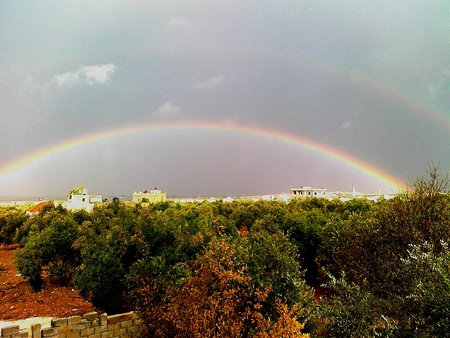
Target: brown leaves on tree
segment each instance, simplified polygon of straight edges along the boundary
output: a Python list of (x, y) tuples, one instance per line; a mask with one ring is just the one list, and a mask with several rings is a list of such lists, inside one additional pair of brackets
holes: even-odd
[(196, 262), (192, 268), (193, 273), (181, 287), (173, 287), (168, 289), (163, 297), (159, 298), (155, 283), (148, 284), (145, 288), (140, 290), (142, 297), (146, 297), (148, 306), (142, 310), (150, 334), (157, 337), (250, 337), (309, 337), (301, 332), (303, 325), (296, 320), (301, 310), (298, 305), (290, 308), (278, 299), (276, 305), (278, 313), (271, 319), (261, 313), (263, 303), (271, 289), (269, 284), (263, 289), (254, 289), (251, 283), (251, 278), (246, 272), (246, 267), (235, 260), (237, 250), (225, 240), (218, 240), (212, 243), (204, 255)]

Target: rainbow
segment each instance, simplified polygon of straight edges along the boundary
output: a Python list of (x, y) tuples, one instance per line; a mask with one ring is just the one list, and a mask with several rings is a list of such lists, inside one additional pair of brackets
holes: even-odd
[(36, 150), (25, 155), (14, 161), (0, 167), (0, 179), (10, 173), (51, 156), (61, 153), (89, 144), (108, 139), (116, 138), (121, 136), (167, 130), (188, 130), (201, 131), (210, 130), (214, 131), (239, 133), (258, 136), (281, 141), (308, 149), (336, 160), (352, 167), (384, 184), (394, 191), (407, 187), (403, 182), (380, 169), (355, 157), (336, 149), (299, 136), (259, 126), (255, 126), (231, 123), (203, 122), (184, 121), (182, 122), (165, 122), (151, 123), (136, 125), (129, 125), (115, 129), (109, 129), (90, 134), (72, 138), (58, 144)]
[[(298, 69), (312, 69), (327, 76), (331, 76), (343, 82), (356, 88), (362, 88), (373, 96), (391, 100), (399, 105), (407, 108), (413, 114), (425, 120), (431, 121), (437, 125), (450, 130), (450, 116), (446, 113), (430, 105), (423, 102), (404, 89), (392, 85), (375, 78), (342, 66), (298, 55), (291, 55), (285, 52), (275, 52), (271, 50), (246, 47), (235, 45), (232, 49), (234, 55), (241, 54), (241, 57), (248, 57), (249, 59), (268, 58), (274, 58), (288, 63)], [(158, 53), (158, 48), (151, 49), (151, 53)], [(230, 49), (228, 47), (223, 53), (227, 53)], [(114, 50), (115, 53), (120, 51)]]
[(442, 111), (430, 105), (423, 102), (405, 90), (399, 87), (395, 87), (378, 79), (366, 75), (340, 65), (324, 62), (319, 60), (297, 55), (293, 56), (287, 53), (256, 49), (235, 47), (237, 49), (244, 53), (251, 58), (259, 58), (261, 57), (278, 59), (288, 63), (292, 66), (298, 69), (312, 69), (320, 73), (334, 78), (355, 88), (362, 88), (373, 96), (391, 100), (399, 105), (407, 108), (409, 112), (425, 120), (428, 120), (439, 126), (450, 130), (450, 116)]
[(377, 96), (383, 98), (387, 98), (408, 109), (412, 113), (423, 118), (423, 119), (432, 121), (435, 124), (450, 130), (450, 117), (445, 114), (441, 111), (429, 105), (424, 103), (403, 89), (393, 87), (374, 78), (359, 74), (351, 70), (343, 67), (321, 62), (317, 60), (309, 60), (297, 57), (294, 58), (287, 55), (282, 55), (278, 54), (275, 56), (293, 64), (297, 64), (298, 66), (312, 68), (326, 75), (334, 77), (356, 88), (362, 88), (373, 96)]

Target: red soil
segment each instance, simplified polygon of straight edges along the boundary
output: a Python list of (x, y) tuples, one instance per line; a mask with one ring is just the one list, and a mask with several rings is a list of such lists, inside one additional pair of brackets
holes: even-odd
[(46, 280), (43, 290), (39, 292), (34, 292), (27, 282), (20, 275), (14, 264), (14, 252), (18, 246), (13, 246), (5, 247), (0, 244), (0, 320), (12, 320), (23, 319), (33, 317), (49, 317), (58, 318), (84, 314), (96, 310), (91, 303), (82, 299), (80, 295), (69, 286), (61, 287)]

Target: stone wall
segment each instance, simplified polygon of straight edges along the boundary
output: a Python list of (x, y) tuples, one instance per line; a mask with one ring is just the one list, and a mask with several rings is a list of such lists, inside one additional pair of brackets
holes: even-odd
[(142, 322), (138, 315), (134, 312), (123, 313), (115, 315), (99, 314), (96, 312), (91, 312), (81, 316), (76, 316), (54, 319), (51, 322), (51, 326), (41, 328), (41, 324), (31, 325), (30, 331), (20, 330), (20, 325), (12, 325), (1, 328), (0, 333), (0, 338), (45, 338), (49, 337), (62, 338), (132, 338), (138, 335)]

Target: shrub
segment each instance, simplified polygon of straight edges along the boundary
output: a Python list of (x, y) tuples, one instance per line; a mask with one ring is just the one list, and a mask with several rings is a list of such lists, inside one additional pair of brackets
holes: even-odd
[(123, 280), (125, 275), (125, 271), (112, 248), (110, 247), (95, 244), (86, 246), (81, 249), (82, 259), (82, 263), (75, 271), (74, 281), (76, 288), (84, 298), (89, 299), (95, 307), (103, 309), (110, 314), (122, 312), (127, 309), (124, 296), (123, 297), (124, 287)]
[(79, 263), (79, 252), (71, 247), (78, 235), (78, 226), (69, 215), (64, 216), (53, 212), (50, 223), (42, 229), (36, 228), (31, 229), (30, 233), (24, 240), (24, 246), (17, 251), (15, 257), (15, 262), (18, 269), (24, 278), (30, 278), (30, 283), (36, 291), (42, 287), (43, 278), (42, 274), (44, 269), (48, 270), (49, 277), (57, 277), (62, 284), (67, 284), (71, 281), (73, 270)]
[(157, 281), (149, 279), (138, 288), (134, 289), (132, 293), (134, 303), (144, 319), (146, 330), (143, 336), (164, 337), (258, 337), (308, 337), (301, 333), (303, 326), (297, 319), (303, 310), (299, 304), (289, 306), (286, 302), (279, 299), (275, 300), (276, 315), (272, 318), (263, 311), (263, 306), (271, 290), (270, 284), (263, 288), (255, 287), (251, 277), (248, 273), (246, 263), (235, 258), (240, 254), (235, 246), (224, 240), (216, 240), (210, 244), (206, 251), (191, 267), (192, 274), (180, 285), (172, 284), (166, 285), (166, 292), (162, 295), (158, 289)]
[(0, 243), (3, 243), (4, 245), (8, 245), (16, 243), (16, 237), (21, 228), (25, 222), (29, 217), (24, 211), (15, 210), (11, 210), (0, 214)]
[(352, 336), (367, 336), (378, 334), (384, 336), (393, 335), (397, 337), (438, 337), (448, 335), (450, 309), (449, 304), (450, 296), (448, 244), (450, 240), (450, 197), (447, 192), (449, 181), (448, 176), (442, 178), (438, 173), (437, 168), (431, 168), (427, 177), (421, 177), (415, 181), (410, 190), (389, 201), (385, 202), (372, 213), (361, 214), (353, 213), (346, 219), (337, 219), (330, 221), (320, 233), (322, 241), (320, 248), (322, 262), (331, 275), (330, 285), (333, 295), (330, 300), (320, 303), (327, 314), (324, 318), (327, 329), (325, 336), (347, 336), (353, 332)]

